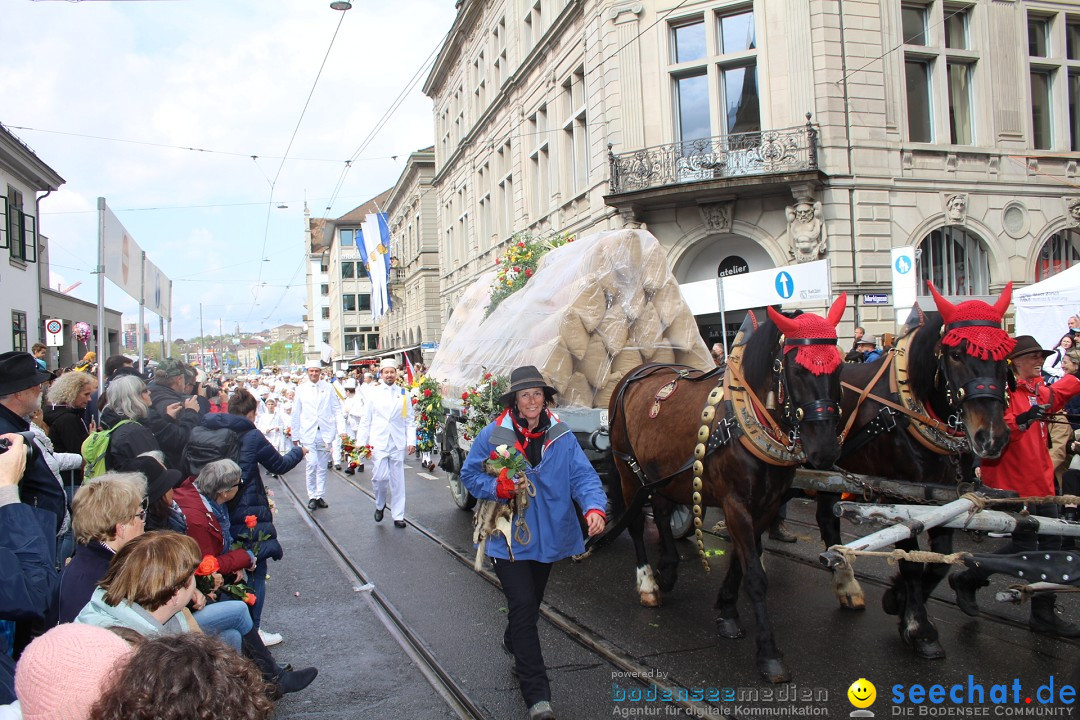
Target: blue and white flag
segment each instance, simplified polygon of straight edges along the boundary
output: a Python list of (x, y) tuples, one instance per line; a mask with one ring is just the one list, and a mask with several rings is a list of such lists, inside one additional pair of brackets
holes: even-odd
[(377, 321), (384, 314), (392, 309), (388, 291), (388, 281), (390, 265), (390, 235), (385, 213), (368, 214), (362, 226), (364, 249), (364, 259), (368, 269), (372, 284), (371, 310), (373, 321)]

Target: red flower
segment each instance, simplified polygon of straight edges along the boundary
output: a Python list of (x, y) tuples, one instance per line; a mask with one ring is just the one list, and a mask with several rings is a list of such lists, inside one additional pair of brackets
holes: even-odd
[(486, 373), (483, 378), (486, 382), (486, 380), (490, 380), (492, 376), (491, 373)]
[(220, 567), (217, 559), (213, 556), (208, 555), (204, 557), (195, 571), (195, 574), (201, 576), (209, 576), (219, 571)]
[(501, 259), (500, 258), (496, 258), (495, 262), (497, 265), (501, 263)]
[(431, 397), (432, 393), (433, 392), (429, 389), (425, 389), (424, 392), (424, 396), (427, 397)]
[(420, 416), (421, 421), (426, 423), (428, 419), (428, 416), (425, 414), (421, 414), (421, 418)]
[(247, 605), (252, 606), (256, 603), (257, 599), (254, 594), (249, 592), (245, 596), (244, 601)]
[(533, 274), (532, 270), (527, 268), (525, 271), (525, 274), (527, 278), (531, 278)]
[(462, 393), (462, 397), (461, 395), (463, 401), (467, 401), (469, 397), (469, 393), (467, 391)]
[(497, 460), (499, 456), (497, 452), (493, 450), (490, 452), (490, 456), (489, 456), (491, 460)]
[(256, 515), (247, 515), (244, 519), (244, 523), (247, 528), (252, 529), (256, 527), (258, 521)]
[(526, 246), (527, 245), (523, 242), (519, 242), (518, 245), (519, 248), (525, 248)]
[(516, 273), (520, 273), (521, 271), (519, 267), (515, 266), (512, 270)]
[(419, 401), (419, 399), (414, 397), (414, 398), (411, 399), (413, 405), (416, 405)]

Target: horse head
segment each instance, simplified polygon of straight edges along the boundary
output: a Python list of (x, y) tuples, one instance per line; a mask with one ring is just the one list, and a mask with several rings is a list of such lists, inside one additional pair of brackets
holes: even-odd
[(808, 463), (812, 468), (823, 469), (830, 468), (839, 457), (841, 449), (838, 434), (841, 390), (840, 377), (842, 358), (837, 345), (836, 327), (842, 317), (846, 304), (846, 294), (841, 294), (833, 304), (825, 318), (809, 313), (787, 316), (768, 307), (768, 316), (784, 335), (782, 355), (774, 369), (778, 376), (784, 419), (801, 442)]
[(1012, 287), (1011, 281), (993, 306), (979, 300), (970, 300), (955, 305), (943, 297), (931, 283), (929, 288), (942, 317), (943, 325), (936, 351), (938, 380), (943, 382), (948, 413), (958, 417), (974, 454), (981, 458), (997, 458), (1008, 443), (1010, 432), (1004, 420), (1007, 397), (1006, 389), (1007, 357), (1016, 343), (1001, 326), (1002, 318), (1010, 303)]

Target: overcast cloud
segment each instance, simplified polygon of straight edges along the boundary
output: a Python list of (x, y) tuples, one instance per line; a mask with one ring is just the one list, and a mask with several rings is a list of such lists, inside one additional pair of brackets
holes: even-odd
[[(300, 324), (305, 300), (303, 204), (306, 197), (313, 216), (338, 217), (394, 184), (410, 152), (433, 143), (431, 102), (416, 87), (348, 173), (331, 211), (325, 209), (345, 164), (449, 30), (454, 12), (451, 0), (358, 0), (347, 13), (272, 195), (270, 187), (341, 15), (324, 0), (87, 0), (0, 0), (0, 120), (68, 182), (43, 202), (40, 232), (50, 238), (53, 287), (82, 283), (71, 295), (95, 301), (96, 198), (101, 195), (154, 263), (173, 279), (173, 338), (197, 336), (201, 301), (206, 333), (216, 335), (219, 318), (225, 327), (253, 331), (285, 322)], [(125, 323), (137, 320), (137, 304), (108, 282), (105, 303), (124, 312)], [(64, 135), (60, 132), (237, 153), (226, 155)], [(157, 337), (157, 317), (147, 314), (153, 337)]]

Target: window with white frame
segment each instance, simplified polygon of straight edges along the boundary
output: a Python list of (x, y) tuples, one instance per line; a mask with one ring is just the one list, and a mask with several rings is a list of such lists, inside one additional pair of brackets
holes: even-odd
[(474, 109), (473, 114), (474, 118), (479, 118), (483, 113), (486, 108), (487, 103), (486, 90), (487, 66), (485, 60), (485, 52), (481, 50), (473, 64), (473, 78), (474, 86), (473, 93)]
[(1031, 99), (1031, 144), (1034, 149), (1080, 151), (1080, 15), (1054, 14), (1031, 11), (1027, 17), (1028, 55), (1029, 63), (1029, 83)]
[(721, 135), (760, 131), (760, 104), (757, 77), (757, 52), (755, 14), (752, 6), (738, 6), (678, 20), (670, 25), (670, 58), (668, 70), (671, 81), (677, 140), (685, 142)]
[(466, 200), (466, 191), (464, 185), (458, 189), (455, 203), (457, 208), (461, 210), (461, 214), (457, 217), (457, 225), (456, 232), (459, 249), (459, 256), (463, 259), (468, 258), (469, 240), (469, 214), (467, 210), (468, 206)]
[(484, 162), (478, 170), (477, 176), (476, 191), (478, 196), (477, 227), (477, 246), (482, 249), (487, 249), (491, 243), (491, 207), (490, 182), (490, 171), (488, 162)]
[(545, 20), (543, 10), (543, 0), (525, 0), (524, 27), (524, 32), (523, 36), (526, 48), (530, 48), (538, 42), (544, 31), (543, 25)]
[(1034, 281), (1039, 282), (1080, 263), (1080, 230), (1070, 228), (1062, 230), (1050, 236), (1044, 243), (1037, 258)]
[(511, 144), (509, 140), (496, 152), (496, 163), (498, 182), (498, 227), (497, 232), (500, 240), (508, 237), (512, 234), (514, 226), (514, 213), (513, 166), (511, 152)]
[(496, 83), (496, 90), (502, 87), (509, 76), (508, 62), (506, 44), (506, 33), (505, 16), (499, 20), (492, 32), (493, 39), (494, 71), (494, 79)]
[[(947, 137), (950, 144), (967, 145), (974, 144), (976, 139), (973, 86), (980, 56), (974, 43), (971, 28), (973, 5), (931, 2), (905, 4), (900, 7), (902, 40), (904, 48), (904, 75), (906, 94), (908, 140), (912, 142), (934, 142)], [(937, 108), (947, 108), (947, 113), (938, 113)]]
[(27, 316), (26, 312), (22, 311), (12, 310), (12, 350), (18, 352), (28, 352), (28, 335)]
[(32, 215), (23, 212), (23, 193), (12, 186), (8, 185), (6, 198), (4, 198), (3, 218), (6, 231), (4, 239), (7, 245), (0, 243), (0, 247), (8, 247), (11, 258), (18, 261), (27, 262), (37, 262), (37, 247), (36, 218)]
[(528, 136), (532, 146), (529, 157), (530, 220), (536, 221), (549, 209), (551, 197), (550, 160), (547, 108), (545, 104), (539, 108), (536, 113), (530, 116), (527, 124)]
[(589, 168), (588, 155), (588, 131), (586, 107), (585, 76), (584, 66), (579, 66), (562, 84), (563, 121), (562, 126), (562, 145), (559, 156), (563, 159), (563, 183), (571, 197), (578, 195), (587, 188)]
[(919, 244), (916, 256), (916, 262), (919, 275), (919, 295), (929, 295), (928, 283), (932, 282), (941, 293), (947, 295), (988, 295), (990, 283), (989, 256), (984, 243), (977, 234), (960, 226), (946, 226), (930, 232)]
[(445, 203), (443, 210), (443, 220), (445, 229), (445, 241), (446, 245), (445, 252), (446, 256), (454, 263), (460, 262), (461, 258), (457, 255), (457, 249), (455, 244), (454, 225), (451, 219), (453, 216), (453, 196)]

